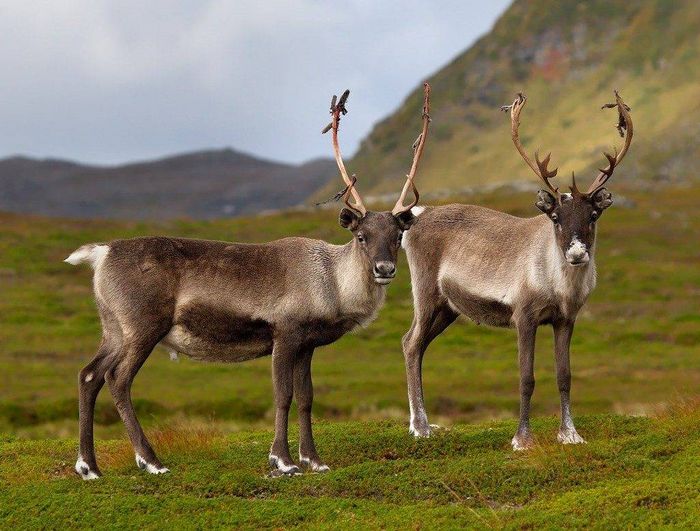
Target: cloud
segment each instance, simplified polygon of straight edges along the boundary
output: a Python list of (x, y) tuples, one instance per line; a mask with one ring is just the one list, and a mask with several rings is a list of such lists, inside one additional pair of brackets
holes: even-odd
[(4, 36), (0, 59), (4, 74), (0, 90), (0, 143), (3, 152), (63, 157), (102, 163), (111, 163), (209, 147), (231, 146), (267, 157), (297, 162), (329, 153), (328, 140), (318, 133), (324, 124), (331, 94), (351, 88), (350, 114), (343, 124), (342, 142), (349, 155), (376, 122), (395, 108), (413, 87), (488, 30), (507, 2), (446, 1), (429, 3), (414, 0), (377, 2), (358, 0), (340, 3), (311, 0), (270, 1), (236, 0), (181, 1), (77, 0), (33, 2), (6, 0), (0, 9), (0, 31)]

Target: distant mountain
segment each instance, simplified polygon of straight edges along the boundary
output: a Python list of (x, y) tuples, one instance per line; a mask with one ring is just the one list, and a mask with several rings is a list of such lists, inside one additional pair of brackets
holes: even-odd
[(263, 160), (231, 149), (223, 149), (190, 153), (156, 160), (109, 167), (90, 166), (62, 160), (15, 157), (0, 160), (0, 210), (44, 215), (83, 218), (161, 219), (182, 217), (203, 218), (225, 217), (293, 206), (302, 203), (323, 184), (329, 181), (336, 170), (333, 160), (320, 159), (296, 166)]
[[(572, 169), (585, 184), (605, 162), (600, 153), (622, 143), (614, 128), (615, 112), (599, 108), (613, 99), (612, 90), (617, 87), (632, 110), (636, 136), (629, 154), (612, 182), (644, 180), (687, 180), (697, 178), (700, 155), (700, 3), (696, 0), (516, 0), (498, 20), (491, 31), (437, 72), (426, 76), (432, 85), (432, 130), (417, 181), (420, 191), (427, 194), (443, 189), (454, 189), (495, 182), (535, 180), (511, 144), (508, 117), (499, 111), (499, 106), (511, 103), (516, 92), (524, 91), (530, 100), (522, 115), (521, 138), (528, 152), (552, 150), (552, 167), (558, 166), (561, 186), (568, 187)], [(359, 189), (367, 194), (398, 193), (410, 164), (412, 144), (420, 128), (421, 83), (395, 112), (375, 126), (349, 165), (349, 171), (357, 173)], [(330, 193), (336, 186), (333, 180), (317, 197)], [(351, 120), (353, 102), (349, 102)]]

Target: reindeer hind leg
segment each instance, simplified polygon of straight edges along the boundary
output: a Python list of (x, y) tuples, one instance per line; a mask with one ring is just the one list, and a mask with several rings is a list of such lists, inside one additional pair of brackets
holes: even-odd
[(162, 464), (156, 455), (143, 430), (136, 416), (131, 397), (131, 387), (134, 379), (139, 370), (161, 338), (163, 334), (158, 334), (148, 340), (143, 340), (125, 344), (119, 361), (105, 376), (117, 410), (125, 426), (135, 452), (135, 459), (138, 467), (152, 474), (161, 474), (169, 472)]
[(97, 479), (102, 475), (97, 465), (94, 447), (94, 414), (96, 399), (105, 382), (105, 374), (114, 362), (115, 347), (107, 337), (103, 337), (101, 344), (93, 360), (80, 371), (79, 376), (79, 449), (78, 458), (75, 465), (75, 471), (82, 479), (87, 480)]

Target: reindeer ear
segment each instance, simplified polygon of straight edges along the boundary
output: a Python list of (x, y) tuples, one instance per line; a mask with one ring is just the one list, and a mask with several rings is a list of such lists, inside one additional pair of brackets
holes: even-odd
[(404, 231), (408, 230), (417, 219), (413, 214), (410, 209), (400, 213), (394, 216), (402, 230)]
[(339, 216), (339, 223), (342, 227), (347, 229), (351, 231), (355, 230), (358, 226), (359, 216), (351, 210), (347, 208), (343, 208)]
[(595, 207), (601, 210), (603, 210), (607, 208), (613, 204), (613, 198), (611, 193), (605, 188), (602, 188), (595, 192), (592, 198), (592, 201)]
[(544, 190), (538, 191), (537, 200), (535, 206), (544, 213), (549, 215), (556, 208), (557, 202), (555, 197), (549, 192)]

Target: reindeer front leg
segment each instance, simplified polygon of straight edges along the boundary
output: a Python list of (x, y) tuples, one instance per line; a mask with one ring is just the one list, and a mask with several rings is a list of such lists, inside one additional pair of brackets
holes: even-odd
[(518, 429), (511, 442), (513, 450), (524, 450), (530, 448), (534, 442), (530, 427), (529, 415), (531, 398), (535, 388), (534, 369), (534, 355), (537, 324), (528, 319), (524, 319), (517, 323), (519, 359), (520, 375), (520, 412)]
[(324, 464), (318, 455), (313, 438), (312, 427), (312, 420), (313, 386), (311, 372), (311, 364), (313, 353), (313, 348), (301, 352), (295, 360), (294, 369), (294, 396), (297, 404), (300, 436), (299, 445), (299, 454), (300, 464), (315, 472), (325, 472), (329, 470), (328, 466)]
[(570, 409), (570, 391), (571, 383), (570, 360), (570, 344), (574, 327), (574, 321), (563, 321), (554, 323), (555, 354), (558, 388), (560, 393), (561, 409), (561, 422), (559, 432), (557, 438), (560, 443), (565, 444), (576, 444), (585, 443), (585, 441), (577, 432), (572, 419)]
[(275, 417), (275, 434), (269, 457), (269, 462), (274, 474), (281, 475), (293, 475), (299, 473), (299, 469), (293, 461), (289, 452), (288, 437), (288, 417), (293, 395), (293, 384), (294, 362), (298, 349), (296, 345), (292, 346), (277, 339), (274, 344), (272, 358), (272, 374), (276, 412)]
[(456, 318), (458, 314), (446, 305), (417, 309), (411, 327), (402, 340), (405, 361), (410, 414), (410, 423), (409, 432), (416, 437), (428, 437), (433, 433), (425, 411), (422, 378), (422, 361), (428, 345), (450, 325)]

